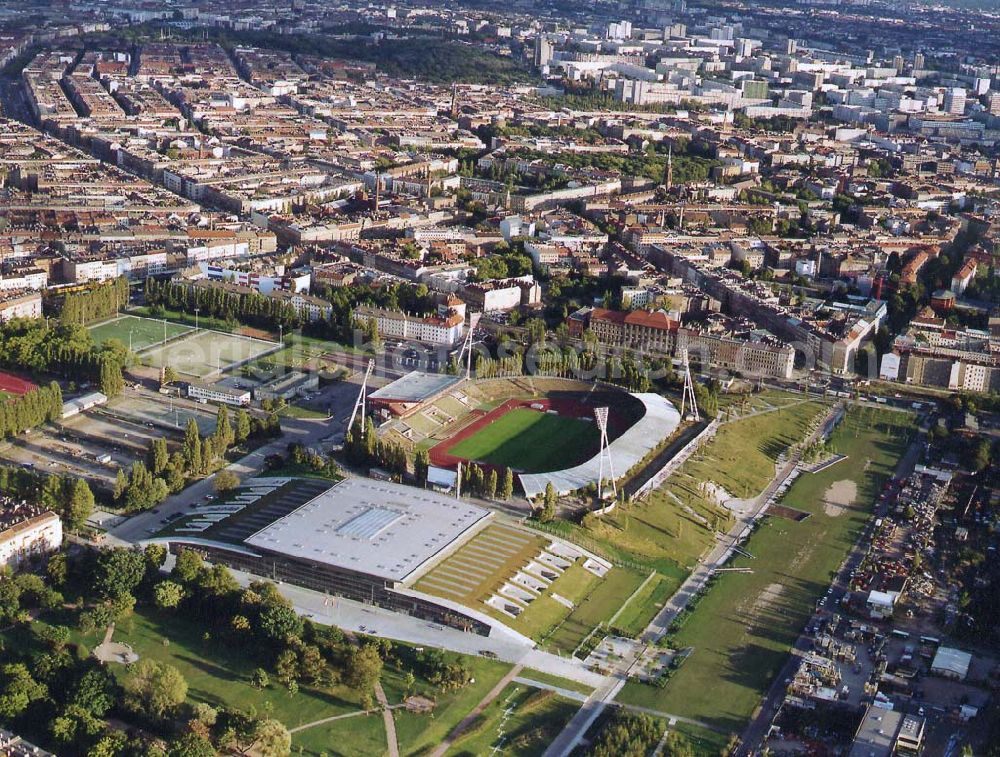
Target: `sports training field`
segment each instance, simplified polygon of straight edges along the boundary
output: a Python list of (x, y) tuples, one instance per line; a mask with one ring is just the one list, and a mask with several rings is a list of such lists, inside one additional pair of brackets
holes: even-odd
[(281, 348), (278, 343), (254, 338), (213, 331), (201, 330), (145, 351), (142, 355), (143, 362), (155, 368), (170, 366), (179, 373), (202, 378), (224, 369), (232, 364), (245, 362)]
[(155, 319), (143, 318), (130, 315), (122, 315), (89, 328), (95, 343), (100, 344), (111, 339), (118, 339), (127, 347), (131, 344), (132, 351), (138, 353), (148, 348), (173, 339), (193, 330), (193, 327)]
[(596, 453), (599, 442), (599, 433), (595, 423), (584, 420), (547, 413), (527, 408), (517, 408), (505, 413), (471, 435), (459, 441), (448, 449), (448, 454), (455, 457), (510, 468), (519, 472), (543, 472), (571, 467)]
[(236, 363), (242, 363), (277, 350), (281, 346), (276, 342), (206, 329), (197, 330), (191, 326), (162, 320), (128, 315), (121, 315), (88, 328), (95, 342), (99, 344), (111, 339), (117, 339), (139, 356), (144, 364), (157, 368), (170, 366), (180, 374), (202, 378), (224, 369)]

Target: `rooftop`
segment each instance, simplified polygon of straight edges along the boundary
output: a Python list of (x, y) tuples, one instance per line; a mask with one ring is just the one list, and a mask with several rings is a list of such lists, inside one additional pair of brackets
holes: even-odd
[(369, 399), (399, 402), (421, 402), (432, 398), (458, 384), (463, 378), (444, 374), (438, 374), (414, 371), (400, 378), (368, 395)]
[(492, 517), (492, 512), (454, 498), (394, 483), (358, 478), (350, 478), (330, 487), (296, 509), (267, 525), (244, 540), (246, 545), (326, 565), (376, 576), (393, 581), (404, 581), (413, 577), (442, 551), (477, 529)]

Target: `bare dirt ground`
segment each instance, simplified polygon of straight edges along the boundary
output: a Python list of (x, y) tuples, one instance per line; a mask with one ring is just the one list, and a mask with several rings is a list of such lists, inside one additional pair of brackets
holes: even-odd
[(830, 517), (838, 517), (854, 504), (857, 496), (857, 484), (851, 480), (842, 480), (833, 483), (825, 492), (823, 501), (824, 513)]

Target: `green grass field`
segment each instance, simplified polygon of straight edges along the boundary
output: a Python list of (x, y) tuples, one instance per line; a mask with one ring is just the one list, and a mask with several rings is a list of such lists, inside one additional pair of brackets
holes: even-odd
[(330, 757), (382, 757), (388, 753), (385, 727), (381, 713), (376, 712), (368, 715), (346, 718), (306, 729), (292, 734), (292, 754), (319, 757), (324, 754)]
[(570, 719), (578, 708), (579, 704), (562, 698), (551, 692), (538, 690), (519, 684), (512, 683), (505, 687), (498, 697), (487, 707), (471, 730), (458, 739), (448, 754), (457, 757), (477, 757), (481, 755), (506, 755), (510, 757), (534, 757), (541, 754)]
[[(644, 576), (623, 567), (616, 567), (594, 585), (591, 591), (580, 598), (575, 607), (549, 634), (545, 639), (545, 645), (561, 652), (573, 652), (593, 630), (602, 623), (607, 623), (644, 580)], [(556, 588), (557, 593), (563, 594)]]
[(508, 467), (520, 472), (543, 472), (570, 467), (586, 459), (596, 451), (599, 441), (599, 433), (595, 424), (578, 419), (554, 415), (526, 408), (516, 408), (498, 418), (476, 433), (450, 447), (448, 453), (464, 459)]
[[(751, 567), (753, 574), (722, 574), (676, 635), (673, 645), (695, 649), (664, 690), (638, 683), (629, 683), (620, 696), (623, 701), (701, 720), (727, 732), (739, 732), (786, 659), (789, 649), (870, 515), (874, 499), (892, 473), (913, 431), (911, 414), (860, 408), (851, 411), (832, 436), (831, 449), (848, 455), (854, 463), (799, 477), (783, 498), (783, 504), (810, 512), (813, 516), (798, 523), (778, 518), (766, 518), (745, 547), (756, 559), (737, 557), (731, 565)], [(853, 491), (852, 504), (832, 508), (829, 499), (845, 489)]]
[(101, 344), (112, 339), (118, 339), (127, 347), (131, 344), (132, 351), (138, 353), (150, 347), (163, 343), (165, 339), (169, 341), (187, 332), (194, 331), (192, 327), (168, 321), (138, 317), (130, 315), (123, 315), (88, 328), (95, 343)]
[(677, 583), (659, 573), (655, 573), (652, 579), (621, 608), (621, 613), (613, 622), (613, 626), (629, 636), (638, 636), (646, 627), (676, 589)]

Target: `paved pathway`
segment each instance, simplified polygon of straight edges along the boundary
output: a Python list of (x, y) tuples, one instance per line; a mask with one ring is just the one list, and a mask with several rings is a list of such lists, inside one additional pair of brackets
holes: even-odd
[(379, 680), (375, 685), (375, 692), (376, 698), (382, 710), (382, 714), (386, 732), (388, 750), (390, 757), (399, 757), (398, 742), (393, 715), (383, 688)]
[(359, 710), (333, 716), (314, 721), (289, 729), (289, 733), (294, 733), (305, 730), (339, 720), (372, 714), (374, 710)]
[(436, 749), (428, 757), (442, 757), (455, 741), (459, 737), (470, 727), (485, 709), (503, 690), (506, 686), (518, 676), (523, 668), (519, 665), (515, 665), (494, 687), (464, 719), (459, 723)]

